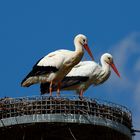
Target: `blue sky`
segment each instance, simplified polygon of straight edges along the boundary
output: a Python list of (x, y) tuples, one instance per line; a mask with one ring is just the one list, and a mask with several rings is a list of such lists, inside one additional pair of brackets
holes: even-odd
[[(121, 79), (118, 78), (113, 72), (109, 80), (103, 85), (96, 87), (90, 87), (85, 94), (85, 96), (94, 97), (111, 101), (124, 105), (131, 109), (133, 114), (134, 127), (140, 129), (140, 80), (139, 76), (140, 66), (140, 20), (139, 16), (140, 12), (140, 1), (123, 0), (112, 1), (114, 0), (73, 0), (69, 1), (63, 0), (59, 1), (55, 0), (40, 1), (9, 1), (0, 1), (0, 50), (1, 70), (0, 74), (1, 78), (0, 85), (0, 97), (8, 96), (17, 97), (22, 96), (39, 95), (39, 86), (37, 85), (27, 88), (20, 87), (20, 82), (31, 69), (38, 59), (47, 54), (57, 49), (65, 49), (74, 50), (73, 40), (74, 36), (80, 33), (85, 34), (88, 38), (90, 47), (93, 52), (96, 61), (99, 62), (101, 54), (108, 52), (112, 54), (117, 67), (121, 75)], [(140, 135), (136, 135), (135, 140), (140, 139)], [(90, 59), (86, 53), (85, 58)]]

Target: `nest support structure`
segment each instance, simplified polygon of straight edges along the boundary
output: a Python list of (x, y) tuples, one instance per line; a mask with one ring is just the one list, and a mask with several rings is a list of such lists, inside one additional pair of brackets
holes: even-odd
[(32, 96), (34, 97), (13, 98), (15, 99), (10, 98), (0, 99), (0, 139), (3, 140), (9, 139), (20, 140), (26, 140), (30, 139), (37, 140), (48, 140), (52, 139), (63, 140), (90, 140), (94, 139), (99, 140), (131, 140), (132, 138), (131, 130), (132, 126), (132, 116), (130, 111), (126, 107), (113, 103), (85, 97), (81, 99), (77, 96), (64, 96), (58, 97), (52, 96), (54, 97), (44, 96)]

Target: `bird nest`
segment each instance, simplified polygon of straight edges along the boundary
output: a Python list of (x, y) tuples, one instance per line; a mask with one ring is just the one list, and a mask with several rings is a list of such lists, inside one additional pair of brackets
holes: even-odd
[(74, 114), (94, 116), (114, 121), (120, 123), (124, 125), (128, 128), (131, 129), (132, 125), (132, 118), (131, 113), (126, 107), (116, 104), (109, 102), (102, 101), (97, 99), (87, 98), (82, 98), (82, 99), (77, 96), (65, 97), (58, 97), (40, 96), (34, 96), (36, 97), (32, 97), (14, 98), (16, 99), (10, 98), (6, 98), (0, 99), (0, 120), (12, 117), (23, 116), (27, 115), (42, 114)]

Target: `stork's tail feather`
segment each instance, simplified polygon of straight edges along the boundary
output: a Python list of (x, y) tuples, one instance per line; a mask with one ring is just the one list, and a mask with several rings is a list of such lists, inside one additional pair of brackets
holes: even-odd
[(24, 87), (28, 87), (32, 85), (33, 84), (34, 84), (38, 82), (38, 78), (36, 77), (28, 77), (30, 78), (26, 78), (21, 82), (21, 86)]
[(40, 89), (41, 95), (46, 94), (44, 93), (49, 93), (49, 91), (50, 83), (47, 82), (45, 83), (40, 84)]
[[(48, 82), (44, 83), (41, 83), (40, 85), (40, 89), (41, 95), (46, 94), (44, 93), (49, 93), (50, 91), (50, 83)], [(54, 84), (52, 86), (52, 92), (57, 90), (57, 86), (58, 85)]]

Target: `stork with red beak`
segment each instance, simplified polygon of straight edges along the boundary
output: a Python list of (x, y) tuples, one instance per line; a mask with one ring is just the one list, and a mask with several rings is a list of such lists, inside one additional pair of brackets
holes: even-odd
[(92, 60), (94, 59), (92, 54), (88, 46), (88, 41), (86, 36), (81, 34), (80, 34), (75, 37), (74, 42), (75, 47), (75, 51), (63, 50), (58, 50), (54, 52), (50, 53), (37, 62), (34, 66), (32, 70), (25, 78), (21, 83), (21, 86), (25, 87), (29, 87), (30, 86), (37, 83), (42, 83), (49, 82), (49, 90), (51, 96), (52, 94), (52, 85), (55, 83), (57, 85), (57, 89), (58, 95), (60, 92), (60, 88), (62, 79), (68, 74), (75, 65), (79, 63), (82, 58), (84, 53), (84, 49), (88, 52), (92, 59)]
[[(64, 90), (76, 90), (79, 95), (82, 96), (83, 96), (84, 91), (88, 89), (89, 86), (94, 85), (96, 86), (105, 82), (109, 77), (111, 73), (110, 68), (111, 67), (118, 76), (119, 78), (120, 76), (120, 75), (113, 61), (113, 58), (111, 54), (107, 53), (106, 53), (101, 56), (101, 66), (95, 62), (93, 61), (83, 61), (81, 62), (72, 69), (62, 81), (61, 84), (61, 89)], [(45, 84), (41, 84), (40, 89), (41, 87), (41, 92), (42, 94), (47, 93), (49, 92), (48, 87), (49, 89), (49, 83), (43, 83)], [(52, 88), (53, 92), (54, 91), (56, 90), (56, 86), (54, 84)]]

